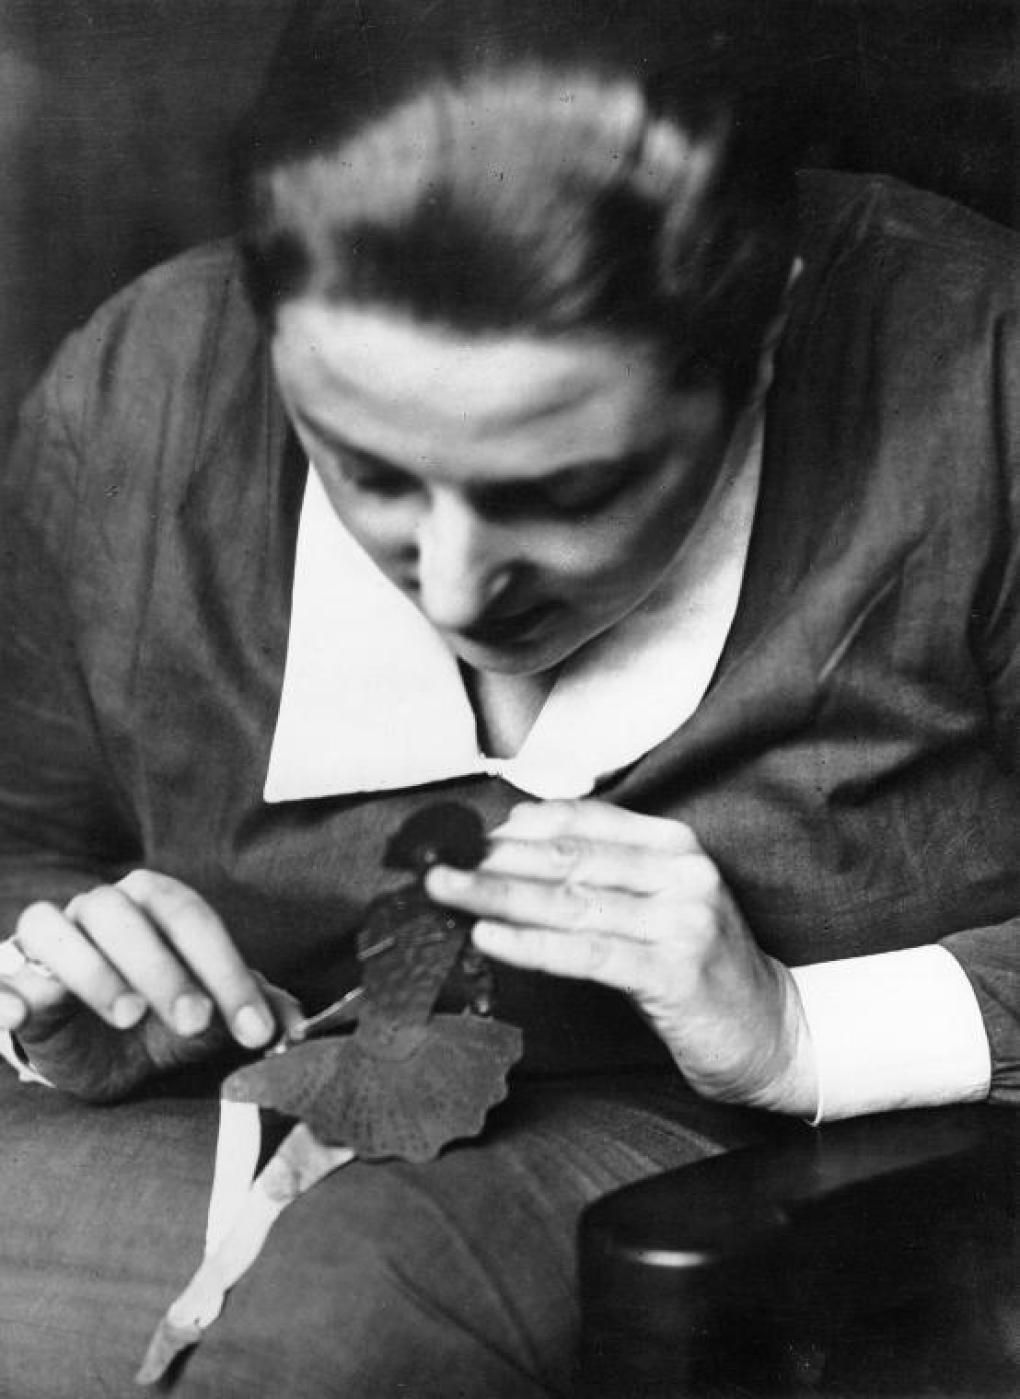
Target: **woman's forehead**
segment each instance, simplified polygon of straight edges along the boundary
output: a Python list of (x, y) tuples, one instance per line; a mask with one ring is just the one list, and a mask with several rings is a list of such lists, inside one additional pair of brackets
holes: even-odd
[(642, 347), (603, 337), (540, 338), (526, 335), (461, 336), (386, 311), (332, 306), (316, 299), (287, 302), (278, 315), (274, 339), (274, 358), (282, 390), (292, 413), (364, 449), (397, 461), (406, 460), (408, 452), (455, 462), (459, 453), (473, 461), (482, 449), (497, 470), (503, 458), (518, 472), (532, 456), (537, 467), (625, 454), (664, 433), (676, 401), (654, 356)]

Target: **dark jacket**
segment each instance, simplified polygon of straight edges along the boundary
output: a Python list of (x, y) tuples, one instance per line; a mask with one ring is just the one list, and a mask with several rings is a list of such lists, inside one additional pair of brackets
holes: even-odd
[[(943, 201), (886, 181), (814, 175), (804, 180), (802, 252), (806, 262), (770, 392), (762, 488), (739, 610), (713, 683), (697, 714), (671, 738), (604, 786), (601, 796), (689, 822), (717, 861), (764, 949), (793, 965), (944, 940), (975, 984), (993, 1045), (995, 1096), (1020, 1092), (1020, 780), (1020, 634), (1018, 564), (1020, 361), (1016, 339), (1017, 263), (1013, 236)], [(352, 977), (351, 932), (377, 884), (384, 836), (422, 791), (266, 806), (261, 798), (283, 673), (297, 520), (305, 472), (274, 389), (265, 340), (245, 303), (232, 244), (187, 253), (128, 288), (67, 342), (27, 408), (0, 504), (0, 928), (9, 933), (20, 906), (40, 896), (58, 900), (140, 863), (177, 875), (212, 900), (250, 960), (315, 1003)], [(656, 1051), (629, 1010), (610, 992), (502, 971), (502, 1014), (526, 1024), (532, 1064), (560, 1069), (630, 1061)], [(445, 785), (497, 820), (516, 795), (499, 781), (480, 778)]]

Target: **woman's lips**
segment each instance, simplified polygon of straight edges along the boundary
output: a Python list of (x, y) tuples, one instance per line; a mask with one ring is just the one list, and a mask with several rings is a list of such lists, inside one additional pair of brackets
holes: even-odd
[(534, 605), (507, 615), (487, 618), (475, 625), (458, 631), (458, 635), (471, 643), (483, 646), (504, 645), (529, 639), (553, 612), (553, 604), (547, 602)]

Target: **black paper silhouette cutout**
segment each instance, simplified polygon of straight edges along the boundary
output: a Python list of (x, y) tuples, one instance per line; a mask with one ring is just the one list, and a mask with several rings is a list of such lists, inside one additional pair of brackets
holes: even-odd
[[(348, 1146), (365, 1160), (396, 1157), (415, 1162), (431, 1160), (449, 1141), (479, 1133), (489, 1109), (507, 1095), (506, 1075), (523, 1053), (521, 1030), (490, 1018), (493, 981), (484, 960), (467, 943), (472, 920), (432, 903), (424, 891), (422, 876), (437, 861), (470, 869), (482, 859), (486, 846), (481, 820), (472, 808), (452, 802), (425, 807), (404, 822), (386, 848), (386, 863), (415, 872), (415, 880), (373, 901), (358, 937), (363, 990), (354, 1034), (305, 1042), (233, 1073), (222, 1086), (224, 1098), (251, 1102), (303, 1120), (324, 1144)], [(441, 992), (453, 982), (466, 1007), (459, 1013), (433, 1013)]]

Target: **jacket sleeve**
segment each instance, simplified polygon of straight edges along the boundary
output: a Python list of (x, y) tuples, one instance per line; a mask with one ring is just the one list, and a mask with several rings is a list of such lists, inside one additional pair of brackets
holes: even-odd
[(78, 462), (72, 417), (64, 400), (74, 400), (84, 378), (82, 339), (70, 340), (22, 411), (18, 437), (11, 457), (0, 473), (0, 938), (12, 934), (21, 909), (38, 898), (62, 903), (84, 888), (119, 877), (138, 857), (126, 801), (116, 790), (76, 655), (75, 621), (66, 569), (75, 522)]
[[(974, 613), (973, 649), (984, 675), (992, 730), (1001, 763), (1020, 778), (1020, 316), (1002, 315), (996, 322), (991, 353), (993, 433), (998, 476), (994, 514), (988, 528), (995, 533), (995, 545)], [(962, 965), (978, 998), (992, 1052), (991, 1100), (1020, 1105), (1020, 909), (1017, 916), (999, 925), (963, 931), (944, 938), (944, 944)]]

